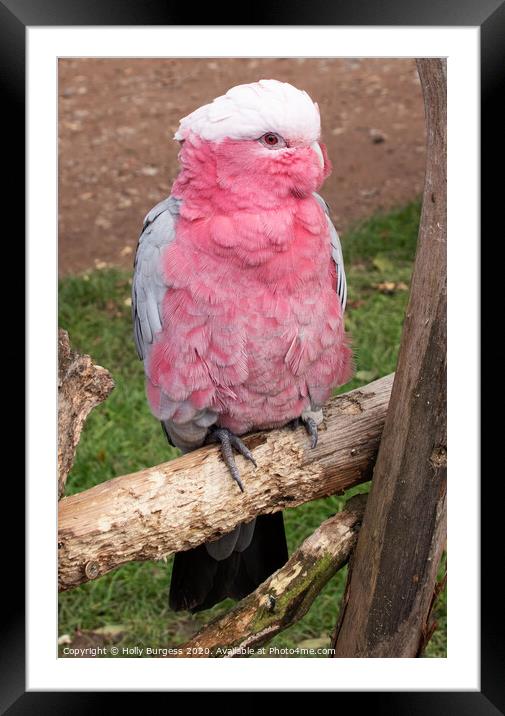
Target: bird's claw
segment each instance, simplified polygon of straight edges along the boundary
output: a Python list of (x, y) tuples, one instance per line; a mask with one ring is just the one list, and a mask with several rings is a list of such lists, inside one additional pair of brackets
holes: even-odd
[(235, 448), (243, 457), (252, 462), (256, 468), (257, 464), (251, 452), (246, 446), (241, 439), (226, 428), (213, 428), (209, 435), (208, 442), (219, 442), (221, 447), (221, 452), (223, 459), (229, 470), (232, 477), (237, 483), (243, 493), (244, 488), (237, 465), (236, 465), (232, 448)]
[(317, 425), (315, 421), (312, 417), (303, 415), (295, 419), (290, 422), (290, 426), (294, 429), (298, 428), (302, 423), (307, 433), (311, 439), (311, 448), (313, 449), (317, 446), (318, 438), (318, 432)]

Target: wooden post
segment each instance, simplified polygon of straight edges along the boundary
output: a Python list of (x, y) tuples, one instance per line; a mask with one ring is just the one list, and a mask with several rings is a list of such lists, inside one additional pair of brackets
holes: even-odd
[(418, 59), (418, 68), (424, 95), (427, 129), (427, 165), (420, 230), (409, 304), (406, 316), (396, 375), (363, 524), (351, 563), (345, 595), (333, 642), (336, 657), (417, 657), (424, 642), (438, 565), (445, 541), (446, 469), (446, 80), (445, 59)]

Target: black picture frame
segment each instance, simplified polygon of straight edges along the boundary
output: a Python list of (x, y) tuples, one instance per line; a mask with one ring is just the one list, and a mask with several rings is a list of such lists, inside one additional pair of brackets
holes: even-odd
[[(503, 181), (494, 178), (503, 176), (504, 112), (502, 108), (505, 70), (505, 0), (424, 0), (369, 0), (361, 2), (314, 0), (283, 5), (274, 0), (269, 4), (243, 6), (239, 16), (237, 6), (201, 5), (198, 10), (198, 25), (249, 25), (458, 26), (479, 26), (481, 34), (481, 125), (483, 141), (481, 147), (482, 188), (481, 193), (482, 235), (501, 225), (497, 215), (502, 205)], [(2, 138), (12, 153), (7, 166), (9, 182), (4, 189), (2, 224), (13, 222), (3, 238), (16, 237), (8, 247), (18, 249), (17, 266), (23, 265), (23, 241), (25, 178), (25, 41), (27, 27), (41, 26), (114, 25), (193, 25), (195, 10), (181, 3), (152, 0), (103, 0), (96, 2), (81, 0), (0, 0), (0, 81), (2, 89)], [(495, 473), (486, 463), (489, 459), (483, 449), (482, 474), (495, 480), (484, 480), (482, 486), (482, 547), (481, 692), (380, 692), (341, 693), (337, 696), (340, 709), (349, 696), (363, 708), (365, 698), (375, 714), (425, 714), (492, 715), (505, 712), (505, 670), (503, 642), (498, 628), (503, 607), (503, 592), (496, 579), (495, 545), (499, 545), (500, 505), (495, 492), (502, 471)], [(119, 710), (117, 695), (87, 692), (25, 692), (25, 629), (22, 512), (18, 509), (15, 546), (9, 532), (11, 548), (3, 550), (2, 581), (2, 626), (0, 644), (0, 713), (17, 714), (81, 714), (105, 710), (115, 713)], [(19, 475), (6, 474), (3, 490), (5, 513), (24, 503), (24, 484)], [(481, 306), (493, 306), (492, 292), (503, 283), (501, 262), (492, 259)], [(20, 296), (14, 309), (6, 312), (17, 329), (8, 335), (20, 335), (19, 322), (22, 308)], [(485, 431), (489, 441), (498, 440), (497, 423)], [(9, 420), (18, 435), (23, 420)], [(471, 300), (477, 300), (477, 289), (473, 287)], [(134, 708), (134, 695), (129, 694), (130, 708)], [(22, 402), (18, 392), (15, 403), (21, 408)], [(485, 377), (480, 388), (486, 393)], [(19, 474), (20, 449), (16, 470)]]

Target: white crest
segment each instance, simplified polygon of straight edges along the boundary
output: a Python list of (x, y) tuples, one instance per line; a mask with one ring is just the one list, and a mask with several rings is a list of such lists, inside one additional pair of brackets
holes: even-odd
[(205, 140), (218, 141), (226, 138), (237, 139), (257, 139), (267, 132), (275, 132), (286, 139), (299, 140), (309, 143), (316, 141), (320, 135), (320, 118), (318, 106), (311, 99), (307, 93), (296, 88), (290, 84), (270, 79), (254, 83), (235, 86), (212, 102), (199, 108), (181, 120), (174, 139), (181, 141), (192, 131)]

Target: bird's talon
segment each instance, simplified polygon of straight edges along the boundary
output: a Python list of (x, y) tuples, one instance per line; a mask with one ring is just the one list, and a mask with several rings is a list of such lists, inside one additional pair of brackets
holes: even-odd
[(255, 467), (257, 467), (257, 464), (250, 450), (246, 446), (241, 439), (236, 436), (237, 435), (230, 434), (230, 439), (231, 443), (235, 448), (243, 457), (252, 462)]
[(251, 452), (239, 438), (227, 429), (223, 428), (214, 428), (209, 435), (208, 442), (219, 442), (221, 446), (221, 453), (223, 460), (227, 466), (233, 479), (238, 485), (241, 491), (244, 492), (244, 488), (237, 465), (236, 466), (232, 446), (245, 458), (252, 462), (256, 468), (257, 464)]

